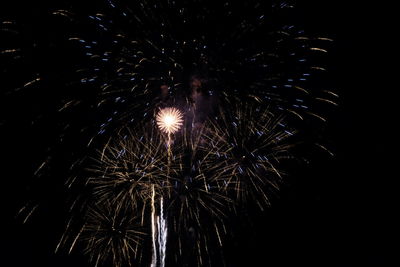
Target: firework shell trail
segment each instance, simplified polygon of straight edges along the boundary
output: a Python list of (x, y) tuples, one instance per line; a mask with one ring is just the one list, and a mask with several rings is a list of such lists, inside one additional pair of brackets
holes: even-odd
[(155, 194), (154, 185), (152, 185), (152, 189), (151, 208), (151, 212), (152, 236), (152, 249), (153, 251), (151, 263), (150, 267), (156, 267), (158, 262), (157, 255), (158, 250), (156, 242), (157, 242), (157, 221), (156, 217), (155, 198)]
[(161, 197), (160, 204), (160, 214), (158, 217), (158, 231), (159, 235), (158, 238), (159, 247), (160, 263), (160, 267), (165, 267), (166, 257), (166, 250), (167, 242), (168, 228), (167, 221), (165, 217), (164, 205), (164, 201)]

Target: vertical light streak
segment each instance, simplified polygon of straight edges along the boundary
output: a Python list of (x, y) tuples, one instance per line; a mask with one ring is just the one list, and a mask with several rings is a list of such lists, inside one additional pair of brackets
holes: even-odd
[(152, 237), (153, 253), (152, 258), (151, 267), (156, 267), (157, 265), (157, 244), (156, 246), (157, 241), (156, 239), (157, 233), (156, 220), (155, 201), (155, 189), (153, 184), (152, 187), (152, 196), (151, 201), (152, 213), (151, 217), (152, 229)]
[(168, 229), (165, 217), (163, 202), (163, 198), (161, 198), (160, 203), (160, 216), (158, 216), (158, 221), (157, 219), (158, 227), (158, 231), (159, 235), (158, 236), (159, 249), (160, 261), (160, 267), (164, 267), (165, 265), (166, 252), (167, 234)]
[[(166, 143), (167, 147), (168, 159), (167, 176), (169, 176), (172, 154), (171, 146), (172, 144), (172, 139), (171, 135), (178, 131), (181, 127), (183, 123), (183, 115), (178, 109), (174, 108), (164, 108), (159, 111), (156, 117), (156, 120), (159, 130), (167, 134), (167, 139)], [(167, 223), (165, 217), (163, 201), (163, 197), (160, 198), (160, 214), (157, 218), (157, 222), (154, 222), (155, 219), (154, 197), (154, 184), (153, 186), (152, 206), (153, 212), (152, 216), (153, 236), (153, 249), (154, 251), (152, 265), (154, 267), (157, 262), (156, 240), (155, 227), (157, 226), (158, 234), (157, 232), (158, 247), (158, 251), (160, 258), (160, 266), (163, 267), (165, 266), (166, 251), (167, 235)]]

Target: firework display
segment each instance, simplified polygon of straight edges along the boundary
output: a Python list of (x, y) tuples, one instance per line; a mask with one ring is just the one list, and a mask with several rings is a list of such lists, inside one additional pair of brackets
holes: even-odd
[[(314, 119), (323, 123), (326, 119), (320, 108), (321, 104), (335, 104), (337, 95), (329, 90), (306, 86), (311, 77), (326, 70), (314, 59), (327, 51), (324, 47), (331, 39), (307, 36), (290, 21), (293, 4), (288, 1), (263, 1), (155, 0), (123, 1), (103, 0), (86, 10), (75, 4), (68, 8), (50, 10), (43, 15), (50, 23), (34, 34), (31, 48), (24, 47), (29, 31), (21, 21), (1, 20), (1, 34), (10, 39), (0, 47), (0, 56), (7, 64), (3, 73), (20, 72), (22, 82), (5, 80), (8, 90), (4, 99), (11, 102), (22, 97), (31, 100), (37, 108), (30, 118), (39, 136), (45, 125), (55, 125), (52, 133), (43, 133), (43, 140), (49, 140), (43, 151), (45, 159), (39, 162), (35, 175), (49, 179), (52, 164), (68, 170), (66, 185), (72, 196), (71, 217), (56, 250), (83, 251), (94, 266), (210, 266), (213, 258), (212, 247), (224, 247), (224, 238), (229, 232), (229, 220), (243, 203), (252, 204), (262, 210), (270, 205), (270, 194), (278, 191), (286, 172), (281, 163), (296, 157), (293, 147), (298, 143), (315, 143), (310, 133), (315, 130)], [(38, 70), (22, 63), (48, 58)], [(45, 105), (43, 95), (52, 96), (52, 104)]]

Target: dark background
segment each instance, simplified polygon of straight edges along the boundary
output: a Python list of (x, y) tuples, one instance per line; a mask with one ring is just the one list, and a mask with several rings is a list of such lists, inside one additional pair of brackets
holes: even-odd
[[(393, 117), (395, 84), (392, 77), (394, 73), (392, 48), (393, 18), (390, 6), (382, 2), (378, 4), (361, 1), (328, 0), (322, 1), (311, 0), (298, 3), (298, 10), (307, 33), (331, 37), (335, 41), (328, 58), (332, 85), (340, 95), (340, 106), (334, 111), (327, 125), (327, 139), (336, 157), (316, 159), (283, 187), (279, 196), (268, 211), (255, 218), (253, 226), (240, 229), (229, 247), (226, 258), (229, 266), (384, 266), (394, 266), (395, 247), (394, 228), (394, 190), (394, 146), (392, 142), (394, 121)], [(24, 165), (34, 147), (28, 143), (35, 142), (19, 129), (18, 134), (10, 131), (3, 134), (11, 140), (1, 139), (2, 151), (0, 195), (1, 218), (0, 239), (0, 266), (86, 266), (86, 259), (76, 254), (69, 256), (54, 253), (56, 241), (64, 229), (55, 223), (59, 214), (46, 214), (51, 208), (44, 205), (39, 213), (25, 226), (15, 215), (25, 201), (26, 177), (30, 177), (33, 167)], [(8, 7), (13, 12), (30, 12), (41, 7), (42, 3), (24, 4), (20, 1), (4, 7), (0, 3), (1, 14), (5, 14)], [(50, 186), (44, 190), (53, 190)]]

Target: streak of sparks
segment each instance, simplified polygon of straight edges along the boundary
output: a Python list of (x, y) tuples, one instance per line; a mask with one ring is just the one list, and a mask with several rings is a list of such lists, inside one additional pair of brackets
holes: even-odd
[(151, 215), (152, 235), (152, 247), (153, 251), (152, 258), (151, 267), (156, 267), (157, 265), (157, 251), (158, 253), (157, 244), (157, 222), (155, 204), (155, 194), (154, 185), (152, 185), (152, 189), (151, 206)]

